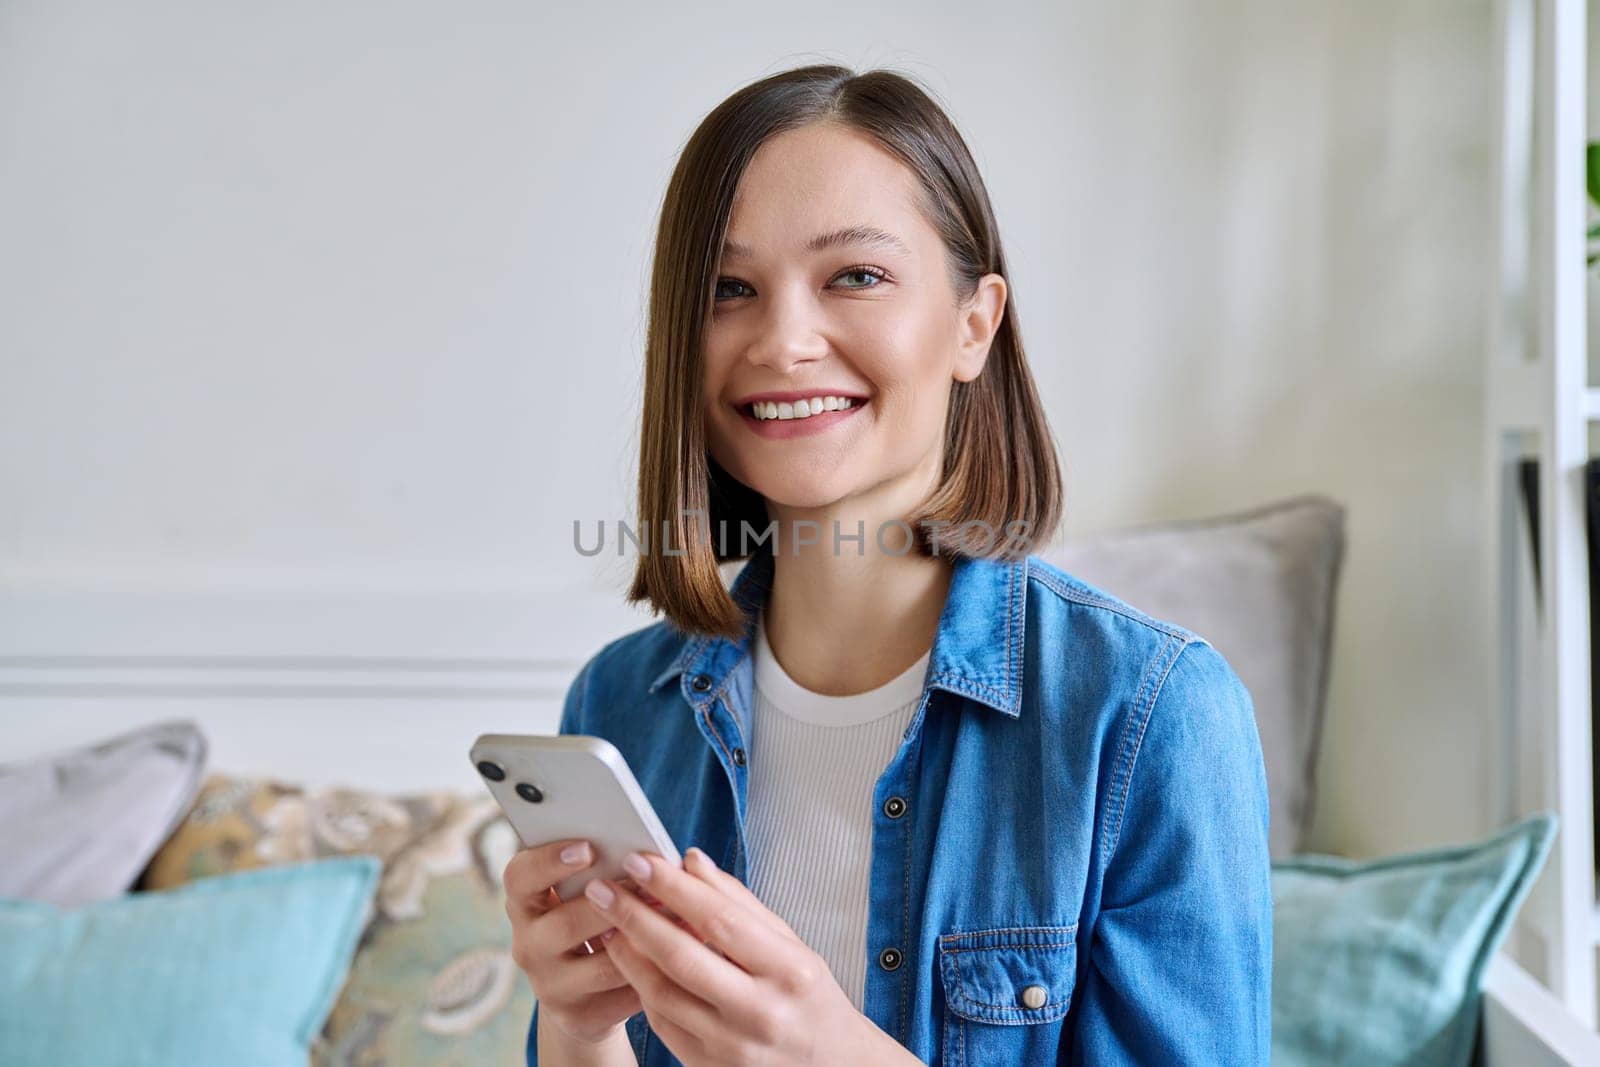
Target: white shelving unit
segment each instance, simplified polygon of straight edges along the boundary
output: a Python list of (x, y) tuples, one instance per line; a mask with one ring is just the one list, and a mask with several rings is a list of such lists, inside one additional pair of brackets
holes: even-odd
[[(1496, 255), (1490, 308), (1485, 407), (1492, 579), (1488, 584), (1499, 652), (1491, 666), (1497, 700), (1490, 741), (1497, 768), (1493, 811), (1501, 823), (1538, 809), (1555, 810), (1562, 824), (1547, 866), (1525, 907), (1511, 949), (1520, 962), (1591, 1032), (1597, 1025), (1597, 919), (1591, 755), (1588, 577), (1584, 500), (1590, 424), (1600, 420), (1600, 393), (1588, 383), (1585, 152), (1587, 137), (1586, 0), (1497, 0)], [(1531, 560), (1516, 472), (1522, 457), (1539, 457), (1540, 569), (1537, 600), (1532, 594)]]

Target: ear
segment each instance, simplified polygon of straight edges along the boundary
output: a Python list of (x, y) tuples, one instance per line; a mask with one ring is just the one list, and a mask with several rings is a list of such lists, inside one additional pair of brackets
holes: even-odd
[(956, 381), (966, 382), (975, 379), (984, 367), (995, 335), (1001, 325), (1007, 300), (1007, 285), (1002, 275), (991, 273), (979, 279), (975, 292), (962, 310), (959, 326), (957, 354), (952, 376)]

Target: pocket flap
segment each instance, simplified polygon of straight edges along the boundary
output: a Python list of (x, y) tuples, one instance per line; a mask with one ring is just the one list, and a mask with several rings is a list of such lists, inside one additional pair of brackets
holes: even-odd
[(1026, 926), (946, 933), (939, 938), (939, 963), (947, 1005), (956, 1014), (973, 1021), (1016, 1025), (1044, 1022), (1062, 1017), (1068, 1010), (1076, 973), (1076, 923), (1068, 926)]

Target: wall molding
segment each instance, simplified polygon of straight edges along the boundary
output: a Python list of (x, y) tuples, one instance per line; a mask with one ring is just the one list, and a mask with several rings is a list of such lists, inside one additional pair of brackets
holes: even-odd
[(354, 698), (517, 700), (561, 699), (583, 661), (576, 659), (446, 659), (382, 657), (218, 656), (143, 655), (59, 655), (0, 656), (0, 698), (40, 696), (106, 698), (128, 697), (325, 699)]
[(125, 589), (0, 585), (0, 699), (32, 697), (286, 699), (559, 700), (581, 664), (608, 641), (656, 620), (646, 612), (626, 604), (615, 590), (559, 585), (499, 591), (425, 589)]

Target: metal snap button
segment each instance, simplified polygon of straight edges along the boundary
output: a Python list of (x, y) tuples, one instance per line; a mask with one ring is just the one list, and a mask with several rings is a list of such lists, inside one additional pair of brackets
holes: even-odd
[(906, 801), (902, 798), (897, 796), (886, 799), (883, 809), (885, 815), (892, 819), (898, 819), (904, 814), (907, 808)]
[(879, 956), (878, 961), (883, 970), (892, 971), (898, 969), (903, 961), (901, 952), (897, 949), (892, 947), (883, 949)]
[(691, 684), (692, 689), (698, 692), (704, 692), (709, 690), (712, 685), (712, 680), (708, 675), (700, 674), (693, 678)]
[(1022, 1003), (1026, 1008), (1036, 1009), (1045, 1005), (1048, 1000), (1048, 992), (1045, 987), (1038, 985), (1030, 985), (1023, 990), (1020, 997)]
[(738, 766), (745, 766), (746, 762), (746, 757), (745, 750), (741, 747), (737, 747), (733, 749), (732, 756), (733, 762)]

